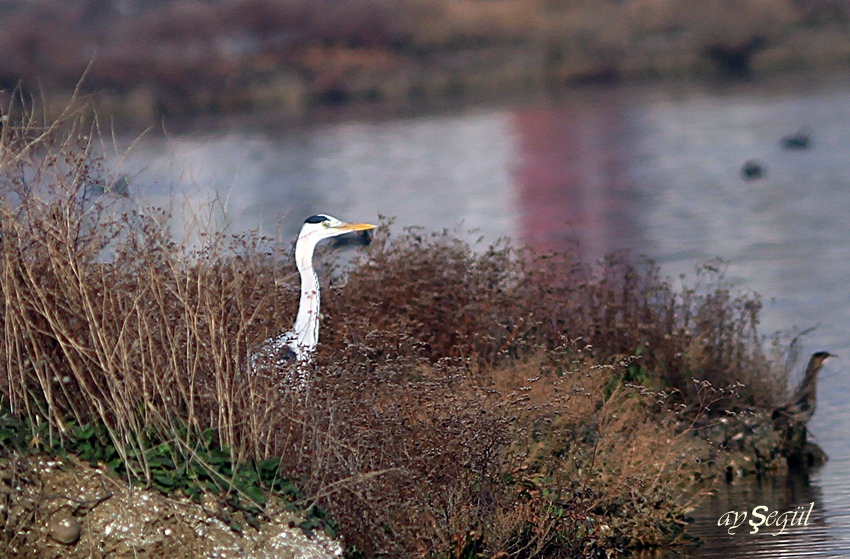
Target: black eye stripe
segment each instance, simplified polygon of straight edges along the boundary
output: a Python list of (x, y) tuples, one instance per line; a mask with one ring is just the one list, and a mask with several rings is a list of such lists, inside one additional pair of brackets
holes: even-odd
[(305, 220), (305, 223), (316, 224), (324, 222), (329, 220), (330, 219), (326, 216), (321, 214), (317, 214), (309, 217)]

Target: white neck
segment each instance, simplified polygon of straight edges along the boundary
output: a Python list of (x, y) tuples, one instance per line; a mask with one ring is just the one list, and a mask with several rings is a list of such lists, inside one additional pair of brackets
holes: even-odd
[(320, 292), (319, 281), (312, 264), (312, 260), (315, 243), (299, 243), (296, 247), (296, 264), (301, 277), (301, 288), (299, 308), (293, 329), (296, 335), (297, 348), (293, 348), (300, 359), (304, 353), (312, 351), (316, 348), (318, 342), (319, 326)]

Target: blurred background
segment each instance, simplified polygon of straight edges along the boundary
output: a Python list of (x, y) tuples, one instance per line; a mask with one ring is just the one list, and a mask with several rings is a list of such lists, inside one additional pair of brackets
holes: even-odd
[[(5, 108), (14, 97), (58, 111), (77, 90), (93, 101), (111, 144), (105, 151), (133, 196), (151, 203), (181, 203), (190, 208), (217, 198), (221, 223), (237, 232), (253, 228), (270, 235), (294, 235), (305, 216), (322, 211), (359, 222), (394, 216), (396, 225), (450, 230), (481, 247), (502, 237), (544, 250), (577, 250), (588, 261), (620, 249), (650, 256), (673, 280), (718, 256), (739, 288), (765, 296), (762, 333), (812, 331), (803, 338), (801, 355), (823, 349), (840, 355), (822, 372), (820, 408), (809, 427), (832, 460), (807, 478), (775, 483), (739, 481), (695, 515), (695, 528), (708, 542), (693, 557), (728, 557), (730, 552), (761, 556), (850, 556), (850, 395), (846, 373), (850, 350), (850, 226), (850, 0), (403, 0), (0, 0), (0, 94)], [(728, 537), (715, 524), (720, 513), (761, 504), (784, 510), (815, 501), (814, 525), (784, 534)]]

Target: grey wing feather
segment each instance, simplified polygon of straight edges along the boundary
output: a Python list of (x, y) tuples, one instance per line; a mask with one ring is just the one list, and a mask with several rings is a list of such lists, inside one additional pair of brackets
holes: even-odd
[(271, 338), (267, 339), (254, 350), (251, 355), (252, 368), (255, 370), (259, 367), (272, 365), (273, 364), (279, 367), (284, 366), (297, 360), (297, 354), (293, 348), (294, 336), (294, 332), (287, 332)]

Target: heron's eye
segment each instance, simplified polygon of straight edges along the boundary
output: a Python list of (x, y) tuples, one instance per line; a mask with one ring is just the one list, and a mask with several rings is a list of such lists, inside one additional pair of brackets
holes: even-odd
[(330, 226), (330, 222), (328, 221), (324, 221), (323, 220), (322, 225), (324, 228), (328, 228)]

